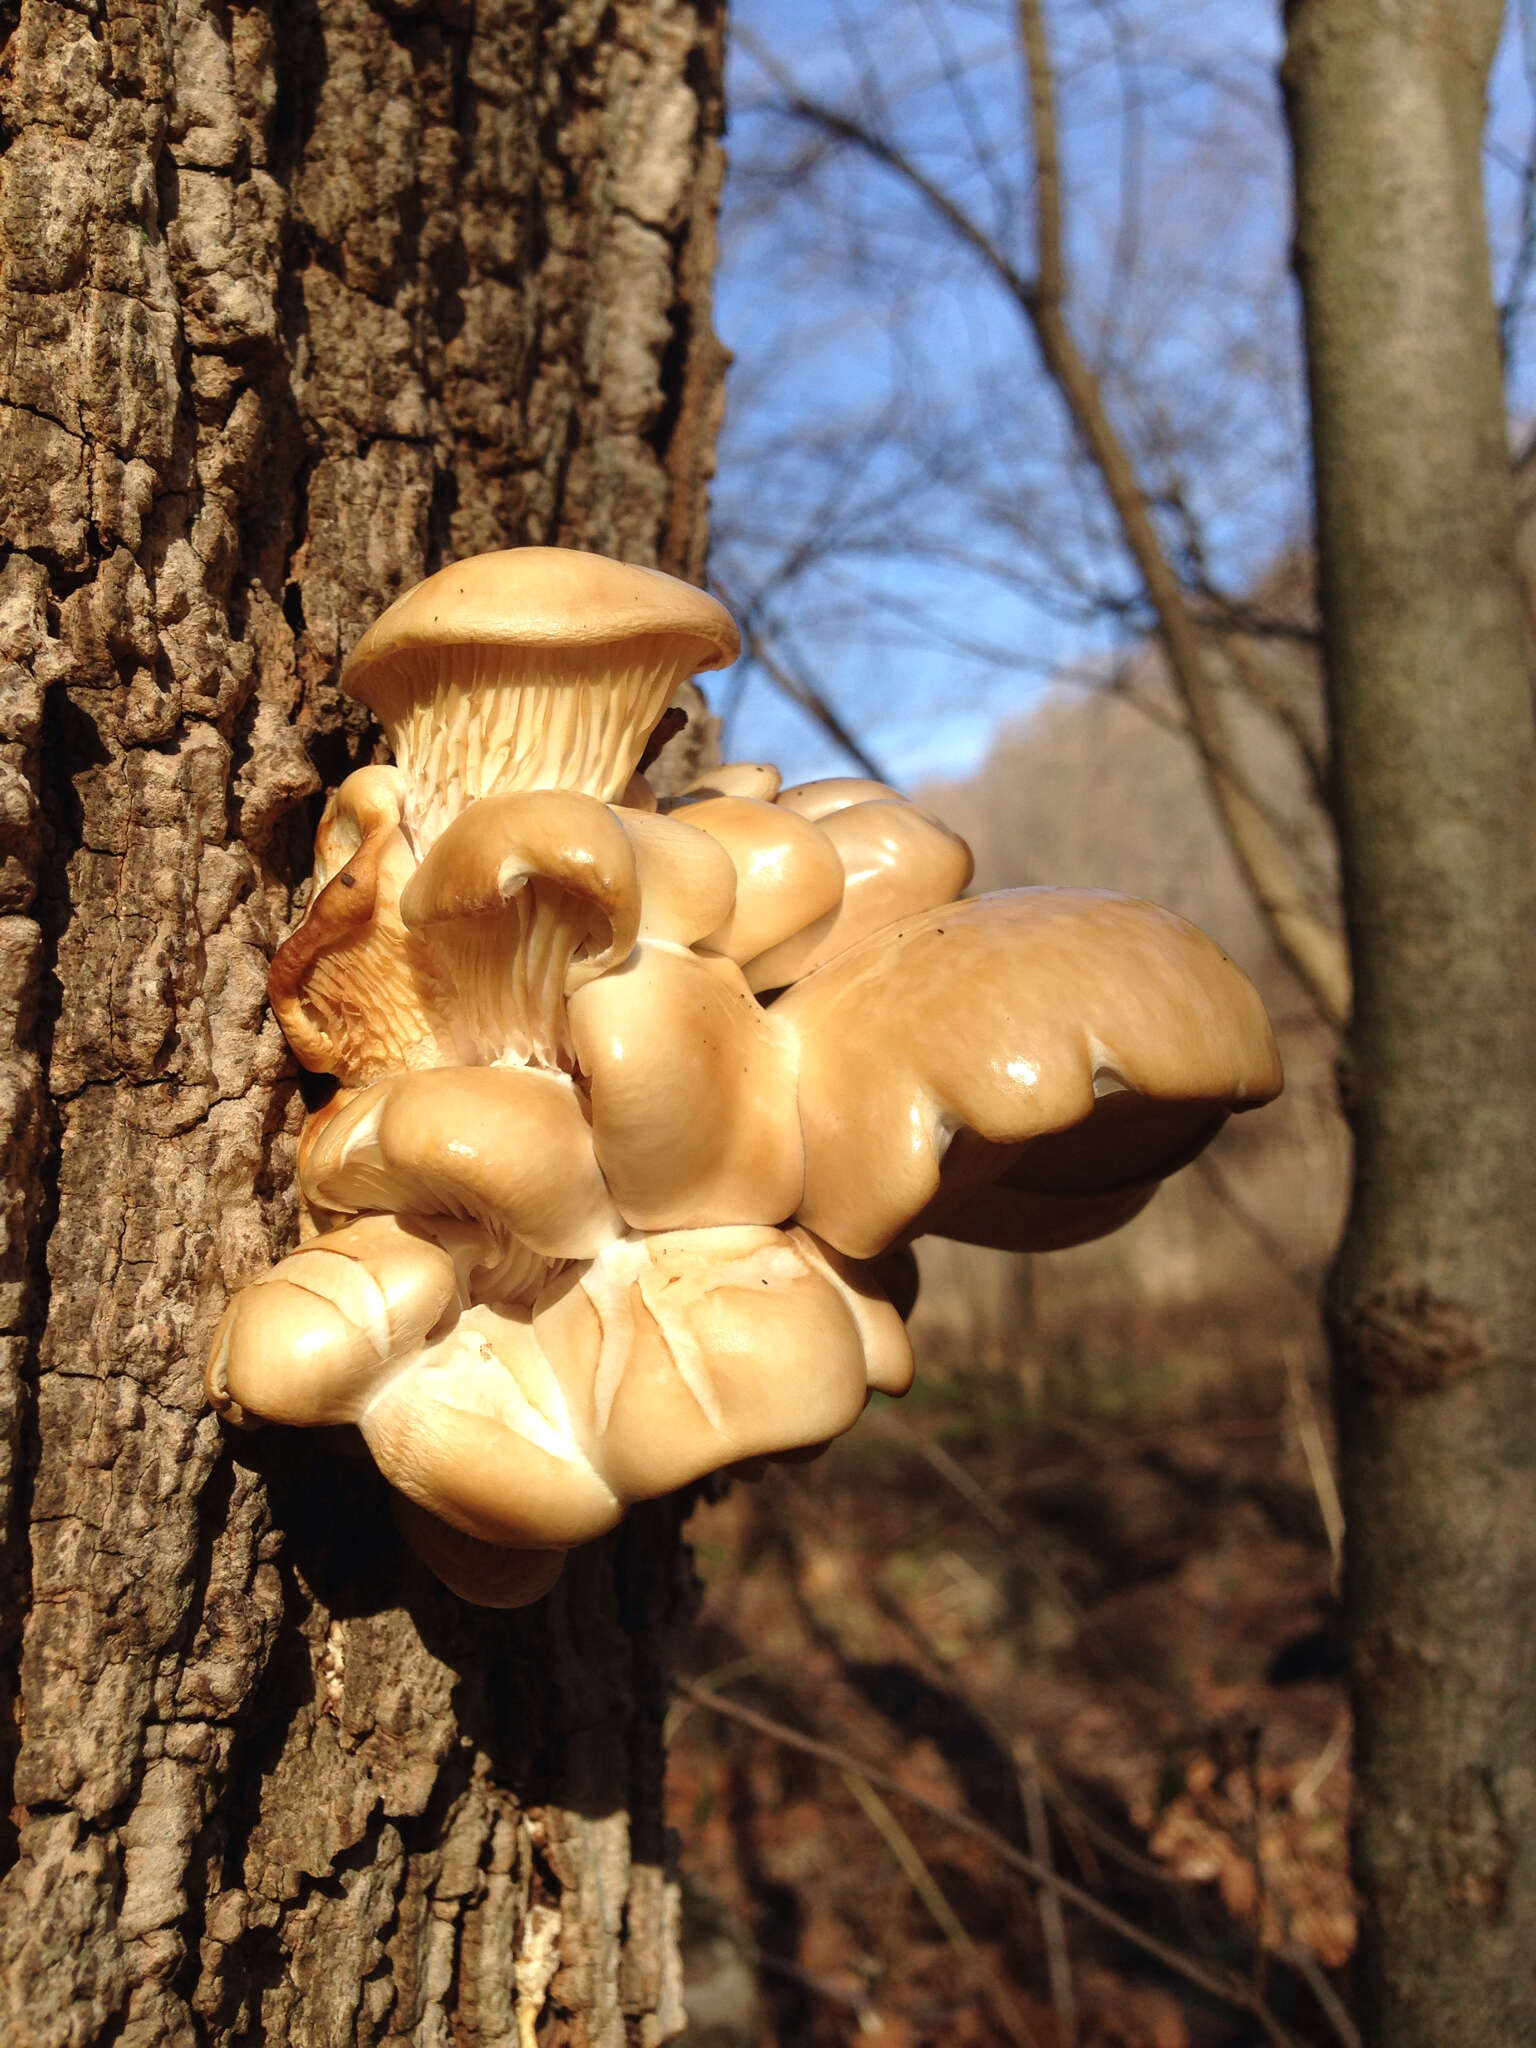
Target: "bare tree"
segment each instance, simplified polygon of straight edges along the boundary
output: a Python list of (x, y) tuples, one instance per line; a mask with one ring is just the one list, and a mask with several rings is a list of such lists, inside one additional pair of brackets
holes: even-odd
[(385, 600), (448, 556), (523, 540), (579, 543), (698, 577), (721, 372), (708, 297), (719, 174), (720, 16), (712, 5), (396, 7), (341, 0), (249, 7), (22, 3), (6, 13), (0, 218), (5, 569), (0, 574), (5, 1202), (0, 1408), (6, 1630), (0, 1652), (9, 1794), (0, 1891), (0, 2035), (13, 2046), (533, 2041), (658, 2042), (681, 2020), (660, 1807), (665, 1635), (688, 1604), (674, 1508), (663, 1504), (576, 1561), (561, 1592), (515, 1619), (465, 1609), (401, 1554), (372, 1474), (289, 1437), (229, 1444), (201, 1401), (201, 1357), (229, 1290), (290, 1247), (297, 1090), (263, 994), (267, 959), (292, 920), (320, 791), (370, 754), (372, 733), (334, 687), (340, 654)]
[[(1278, 23), (1266, 7), (1168, 10), (1130, 0), (948, 5), (908, 0), (874, 18), (850, 0), (836, 0), (827, 34), (791, 49), (788, 31), (743, 9), (733, 211), (743, 339), (728, 433), (734, 457), (719, 508), (717, 564), (774, 663), (756, 670), (818, 717), (829, 707), (879, 764), (883, 741), (853, 713), (859, 685), (837, 676), (838, 656), (869, 648), (863, 687), (890, 714), (885, 670), (930, 672), (936, 714), (966, 695), (1076, 676), (1099, 686), (1149, 676), (1123, 659), (1148, 637), (1159, 640), (1177, 697), (1136, 693), (1153, 717), (1175, 717), (1198, 748), (1210, 794), (1276, 939), (1334, 1025), (1349, 1006), (1316, 707), (1315, 628), (1306, 545), (1305, 416), (1285, 244), (1285, 158), (1275, 81)], [(1529, 388), (1531, 351), (1520, 340), (1530, 273), (1531, 139), (1512, 42), (1498, 121), (1488, 135), (1513, 403)], [(1283, 752), (1311, 790), (1303, 818), (1270, 773)]]
[[(918, 5), (912, 12), (930, 30), (933, 67), (887, 82), (895, 61), (877, 63), (858, 21), (839, 16), (854, 52), (854, 90), (825, 95), (759, 42), (750, 45), (771, 109), (803, 147), (758, 176), (782, 189), (829, 178), (848, 156), (874, 168), (910, 243), (918, 234), (959, 260), (959, 273), (1012, 313), (1014, 362), (989, 359), (991, 417), (958, 445), (934, 446), (919, 432), (923, 395), (871, 419), (865, 438), (842, 442), (819, 468), (826, 487), (799, 527), (804, 538), (773, 555), (746, 607), (760, 615), (759, 642), (775, 647), (775, 680), (795, 679), (800, 700), (816, 711), (803, 662), (783, 648), (785, 608), (773, 600), (800, 577), (805, 559), (884, 546), (1028, 586), (1038, 600), (1075, 605), (1082, 620), (1113, 615), (1156, 635), (1212, 800), (1275, 942), (1326, 1019), (1341, 1024), (1349, 1009), (1348, 967), (1333, 908), (1319, 898), (1246, 764), (1230, 708), (1235, 695), (1282, 714), (1254, 646), (1266, 632), (1305, 633), (1305, 625), (1242, 603), (1216, 585), (1190, 470), (1200, 450), (1169, 443), (1154, 389), (1126, 374), (1141, 337), (1111, 333), (1120, 283), (1113, 274), (1096, 320), (1071, 272), (1068, 198), (1050, 23), (1038, 0), (1021, 0), (991, 26), (995, 43), (965, 59), (954, 44), (950, 11)], [(946, 543), (915, 534), (914, 498), (925, 489), (970, 495), (971, 527)], [(1004, 152), (986, 118), (998, 95), (997, 46), (1014, 65), (1014, 104), (1028, 148)], [(1055, 407), (1058, 430), (1047, 449), (1048, 486), (1030, 462), (1006, 471), (1021, 438), (1017, 418), (1038, 434), (1044, 397)], [(1063, 479), (1088, 501), (1079, 520), (1062, 520)], [(898, 230), (854, 225), (888, 256)], [(723, 557), (731, 580), (740, 554), (728, 512)], [(930, 109), (936, 98), (948, 111), (937, 125)], [(1140, 411), (1135, 433), (1121, 420)]]
[(1368, 2041), (1400, 2048), (1510, 2048), (1536, 2037), (1536, 1818), (1530, 1786), (1536, 1731), (1536, 1415), (1530, 1388), (1536, 1352), (1536, 857), (1536, 739), (1479, 160), (1486, 82), (1500, 23), (1498, 0), (1420, 0), (1390, 11), (1349, 0), (1297, 0), (1290, 10), (1286, 84), (1296, 163), (1298, 268), (1306, 311), (1326, 664), (1346, 902), (1357, 992), (1344, 1091), (1356, 1145), (1353, 1204), (1328, 1299), (1343, 1446), (1357, 1759), (1355, 1825), (1358, 1875), (1367, 1897), (1361, 2018)]
[[(1148, 218), (1181, 198), (1124, 181), (1106, 263), (1085, 269), (1064, 113), (1086, 91), (1077, 30), (1086, 12), (1124, 26), (1135, 9), (1021, 1), (1005, 9), (913, 7), (906, 40), (839, 10), (845, 53), (837, 63), (758, 54), (761, 95), (784, 140), (758, 173), (757, 204), (842, 194), (829, 261), (885, 265), (892, 305), (945, 264), (1006, 307), (1030, 355), (986, 354), (978, 379), (992, 399), (960, 437), (932, 379), (868, 418), (868, 443), (828, 435), (812, 517), (742, 524), (741, 555), (760, 566), (765, 639), (796, 630), (788, 601), (814, 549), (845, 563), (879, 558), (1017, 583), (1037, 609), (1156, 635), (1212, 800), (1275, 938), (1327, 1019), (1352, 1026), (1344, 1085), (1358, 1146), (1353, 1216), (1330, 1299), (1346, 1457), (1355, 1699), (1360, 1719), (1358, 1863), (1367, 1912), (1363, 2020), (1377, 2042), (1522, 2042), (1536, 2036), (1536, 1891), (1527, 1786), (1536, 1683), (1528, 1635), (1536, 1566), (1530, 1535), (1533, 1145), (1530, 577), (1522, 599), (1506, 405), (1529, 389), (1519, 339), (1531, 284), (1536, 153), (1488, 142), (1487, 84), (1502, 12), (1492, 1), (1390, 8), (1293, 0), (1289, 73), (1309, 345), (1331, 720), (1323, 740), (1271, 653), (1310, 650), (1304, 531), (1275, 527), (1262, 581), (1219, 572), (1221, 503), (1201, 474), (1208, 441), (1160, 388), (1155, 325), (1126, 312)], [(1284, 735), (1311, 790), (1313, 826), (1342, 833), (1350, 944), (1243, 745), (1253, 715)], [(1501, 305), (1491, 284), (1482, 170), (1490, 164), (1520, 195), (1496, 237)], [(1123, 76), (1143, 124), (1179, 119), (1179, 105), (1132, 63)], [(952, 637), (975, 663), (1038, 660), (972, 624)], [(921, 577), (886, 573), (888, 612), (910, 630), (923, 603)], [(1237, 260), (1217, 227), (1212, 260)], [(1008, 106), (1030, 146), (1007, 139)]]

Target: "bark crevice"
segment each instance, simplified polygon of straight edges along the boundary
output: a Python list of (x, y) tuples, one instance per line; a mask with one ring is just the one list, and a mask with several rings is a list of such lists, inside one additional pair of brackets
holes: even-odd
[[(374, 753), (376, 733), (334, 685), (341, 654), (380, 607), (445, 557), (518, 542), (567, 541), (697, 576), (720, 364), (708, 323), (708, 244), (719, 174), (720, 24), (686, 5), (389, 9), (360, 0), (301, 0), (233, 13), (212, 0), (70, 8), (24, 0), (0, 72), (0, 312), (15, 340), (1, 371), (0, 765), (30, 822), (0, 848), (0, 1039), (21, 1085), (0, 1107), (7, 1194), (0, 1244), (0, 1520), (15, 1633), (0, 1640), (15, 1814), (0, 1857), (0, 2034), (19, 2047), (447, 2040), (472, 2048), (516, 2040), (518, 1987), (556, 2007), (547, 2039), (579, 2048), (659, 2041), (678, 2017), (659, 1859), (663, 1639), (689, 1605), (674, 1509), (659, 1510), (573, 1564), (569, 1589), (517, 1621), (465, 1611), (404, 1555), (373, 1474), (295, 1438), (226, 1439), (201, 1403), (201, 1357), (229, 1289), (290, 1248), (300, 1086), (264, 999), (267, 961), (295, 917), (322, 790)], [(655, 157), (650, 109), (690, 92), (675, 158)]]

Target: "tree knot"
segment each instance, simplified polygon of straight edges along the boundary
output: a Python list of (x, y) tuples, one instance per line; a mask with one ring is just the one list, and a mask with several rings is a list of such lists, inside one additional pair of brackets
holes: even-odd
[(1355, 1380), (1370, 1392), (1402, 1398), (1438, 1392), (1487, 1362), (1491, 1353), (1478, 1319), (1463, 1305), (1442, 1299), (1426, 1283), (1390, 1285), (1359, 1301), (1334, 1310), (1335, 1330)]

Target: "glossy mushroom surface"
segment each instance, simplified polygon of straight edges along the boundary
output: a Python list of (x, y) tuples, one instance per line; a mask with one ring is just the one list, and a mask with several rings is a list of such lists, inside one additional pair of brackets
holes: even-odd
[(549, 1589), (566, 1549), (610, 1529), (630, 1504), (722, 1469), (809, 1451), (854, 1423), (871, 1391), (904, 1392), (913, 1359), (884, 1285), (925, 1230), (1014, 1249), (1049, 1250), (1118, 1227), (1221, 1126), (1279, 1090), (1279, 1064), (1261, 1003), (1238, 969), (1192, 926), (1153, 905), (1090, 891), (1034, 889), (956, 902), (972, 875), (965, 842), (886, 785), (848, 777), (786, 789), (766, 764), (725, 764), (660, 806), (638, 764), (680, 678), (734, 658), (736, 629), (714, 599), (654, 572), (555, 549), (522, 549), (451, 565), (394, 603), (351, 654), (342, 681), (380, 715), (397, 762), (350, 776), (321, 819), (310, 906), (272, 964), (272, 1002), (301, 1062), (340, 1084), (305, 1126), (297, 1164), (306, 1242), (235, 1295), (216, 1333), (206, 1377), (211, 1401), (235, 1424), (354, 1425), (390, 1485), (401, 1532), (448, 1585), (481, 1605), (520, 1605)]

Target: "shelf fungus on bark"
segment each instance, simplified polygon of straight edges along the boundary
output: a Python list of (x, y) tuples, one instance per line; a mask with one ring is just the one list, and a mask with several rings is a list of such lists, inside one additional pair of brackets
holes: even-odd
[(659, 807), (639, 764), (680, 680), (735, 658), (735, 627), (712, 598), (657, 573), (559, 549), (521, 549), (459, 562), (400, 598), (358, 643), (342, 681), (380, 715), (397, 762), (348, 777), (321, 819), (311, 906), (272, 964), (272, 1002), (301, 1062), (340, 1084), (301, 1137), (298, 1176), (307, 1241), (234, 1297), (217, 1331), (206, 1376), (211, 1400), (233, 1423), (355, 1424), (391, 1487), (404, 1535), (448, 1585), (480, 1604), (518, 1606), (549, 1589), (567, 1549), (611, 1529), (629, 1504), (734, 1465), (813, 1449), (853, 1424), (873, 1389), (900, 1394), (913, 1372), (903, 1324), (880, 1284), (881, 1256), (927, 1231), (1012, 1249), (1049, 1250), (1117, 1228), (1230, 1114), (1270, 1099), (1281, 1082), (1260, 999), (1236, 967), (1191, 925), (1152, 905), (1099, 892), (1038, 888), (958, 901), (972, 874), (965, 843), (887, 786), (848, 777), (784, 790), (771, 766), (728, 763)]

